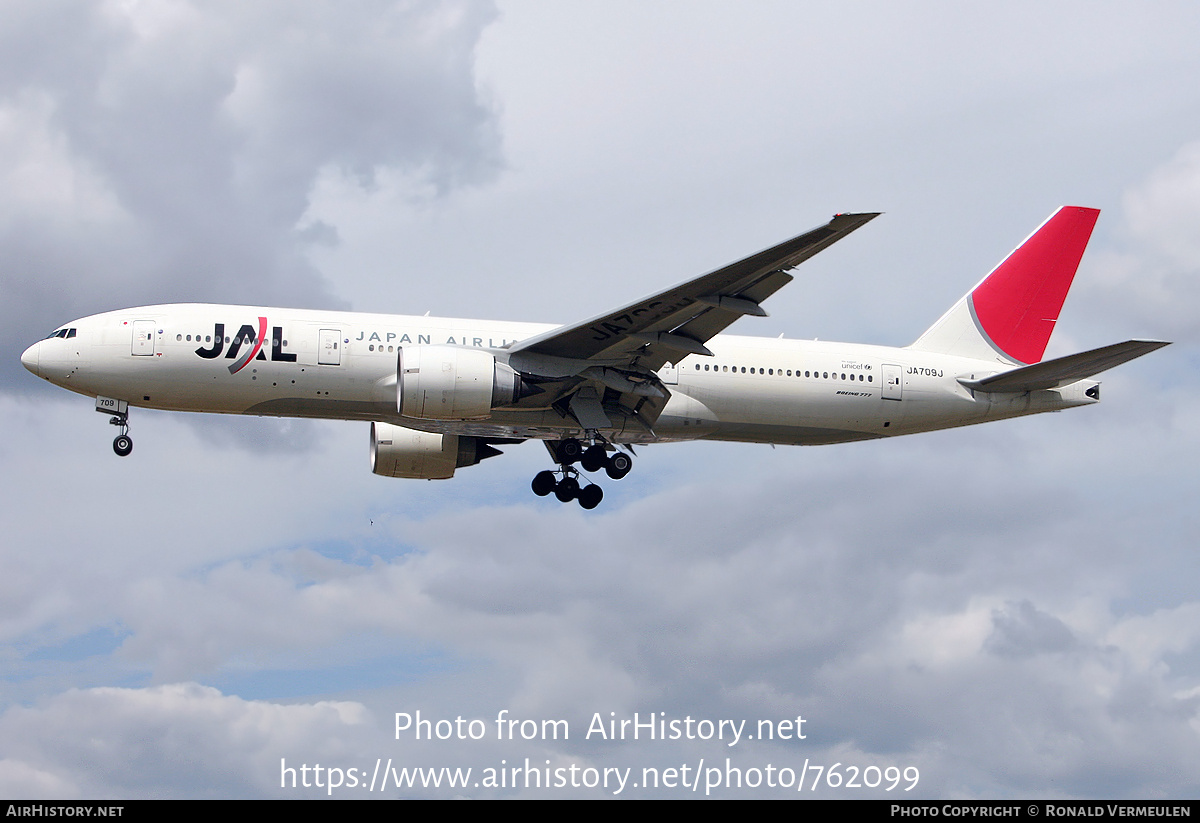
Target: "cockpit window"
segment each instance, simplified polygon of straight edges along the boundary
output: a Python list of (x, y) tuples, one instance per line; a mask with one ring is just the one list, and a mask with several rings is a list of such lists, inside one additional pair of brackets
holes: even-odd
[(77, 329), (75, 328), (64, 328), (56, 330), (45, 337), (44, 339), (59, 338), (75, 338)]

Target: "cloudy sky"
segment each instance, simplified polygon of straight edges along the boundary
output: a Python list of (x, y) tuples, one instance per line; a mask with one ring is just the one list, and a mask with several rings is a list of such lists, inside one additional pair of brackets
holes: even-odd
[[(920, 771), (915, 789), (804, 787), (814, 797), (1195, 797), (1200, 789), (1200, 613), (1196, 492), (1200, 267), (1200, 12), (1193, 4), (869, 3), (187, 2), (183, 0), (12, 0), (0, 6), (0, 402), (11, 435), (1, 440), (0, 797), (307, 797), (328, 789), (281, 788), (281, 766), (373, 770), (376, 765), (489, 769), (529, 764), (576, 778), (609, 774), (608, 788), (392, 788), (369, 797), (611, 796), (620, 770), (634, 770), (622, 796), (690, 796), (690, 788), (633, 789), (644, 768), (766, 770), (819, 765)], [(1060, 204), (1104, 210), (1048, 356), (1145, 336), (1176, 344), (1108, 374), (1098, 407), (892, 441), (805, 449), (709, 444), (650, 447), (594, 513), (531, 496), (528, 480), (548, 463), (541, 447), (527, 443), (445, 482), (386, 480), (368, 472), (368, 426), (134, 412), (135, 455), (117, 460), (104, 416), (20, 367), (21, 349), (71, 318), (137, 304), (207, 301), (557, 322), (575, 321), (781, 241), (844, 211), (885, 211), (884, 217), (803, 266), (763, 319), (743, 319), (736, 332), (906, 345)], [(588, 723), (637, 714), (671, 720), (804, 721), (804, 740), (598, 740)], [(483, 739), (429, 741), (395, 731), (396, 712), (429, 719), (482, 720)], [(521, 720), (567, 720), (570, 739), (497, 740), (497, 714)], [(713, 790), (716, 796), (796, 795), (764, 786)], [(361, 785), (332, 796), (368, 797)]]

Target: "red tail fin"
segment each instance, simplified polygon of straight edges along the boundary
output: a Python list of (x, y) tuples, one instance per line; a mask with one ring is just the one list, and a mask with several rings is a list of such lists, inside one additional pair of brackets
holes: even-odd
[(1099, 214), (1099, 210), (1079, 207), (1062, 207), (1000, 264), (970, 295), (970, 308), (982, 332), (996, 348), (1018, 362), (1035, 363), (1041, 360)]
[(971, 291), (913, 344), (912, 348), (957, 354), (982, 359), (999, 359), (1026, 364), (1040, 362), (1099, 214), (1099, 210), (1079, 207), (1061, 207)]

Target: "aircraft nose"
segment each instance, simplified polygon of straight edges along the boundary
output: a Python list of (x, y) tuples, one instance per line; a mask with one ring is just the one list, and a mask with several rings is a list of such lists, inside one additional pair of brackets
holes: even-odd
[(21, 356), (21, 361), (25, 368), (34, 374), (40, 377), (39, 364), (39, 354), (40, 340), (26, 349)]

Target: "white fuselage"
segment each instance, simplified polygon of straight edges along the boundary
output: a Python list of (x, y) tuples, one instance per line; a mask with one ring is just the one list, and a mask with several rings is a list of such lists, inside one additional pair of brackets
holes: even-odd
[[(397, 356), (400, 347), (444, 344), (500, 350), (507, 345), (554, 327), (542, 324), (200, 304), (178, 304), (136, 308), (86, 317), (70, 324), (70, 337), (50, 337), (30, 347), (21, 359), (39, 376), (80, 394), (126, 401), (130, 406), (180, 411), (378, 421), (422, 430), (480, 436), (555, 439), (582, 435), (581, 425), (553, 408), (514, 411), (497, 408), (487, 419), (446, 421), (406, 418), (397, 412), (396, 382)], [(1097, 384), (1087, 379), (1059, 389), (1014, 393), (974, 393), (957, 379), (976, 379), (1012, 368), (1011, 364), (908, 349), (855, 344), (718, 335), (708, 343), (714, 357), (689, 355), (657, 372), (672, 396), (651, 431), (615, 429), (604, 433), (609, 441), (635, 443), (706, 439), (787, 444), (827, 444), (927, 431), (1093, 403), (1084, 391)]]

